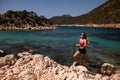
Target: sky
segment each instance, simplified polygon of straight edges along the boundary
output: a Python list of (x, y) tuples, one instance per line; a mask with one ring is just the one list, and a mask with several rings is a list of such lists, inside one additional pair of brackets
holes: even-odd
[(20, 11), (26, 10), (28, 11), (32, 11), (36, 13), (37, 13), (38, 16), (45, 16), (46, 18), (50, 18), (54, 16), (61, 16), (65, 14), (68, 14), (72, 16), (77, 16), (87, 13), (97, 7), (106, 2), (108, 0), (0, 0), (0, 14), (2, 14), (6, 12), (7, 10)]

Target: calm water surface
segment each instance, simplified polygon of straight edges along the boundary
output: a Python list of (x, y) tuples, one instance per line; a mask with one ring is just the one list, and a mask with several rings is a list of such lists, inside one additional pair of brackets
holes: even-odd
[[(87, 53), (89, 57), (94, 57), (100, 59), (105, 62), (108, 62), (114, 64), (120, 64), (119, 62), (120, 60), (120, 29), (116, 28), (97, 28), (83, 27), (63, 26), (56, 26), (58, 27), (54, 30), (47, 30), (41, 31), (43, 30), (35, 31), (0, 31), (0, 48), (2, 49), (9, 46), (10, 47), (14, 44), (27, 43), (37, 45), (46, 45), (55, 49), (58, 49), (62, 51), (60, 54), (62, 55), (66, 55), (65, 54), (69, 56), (73, 55), (74, 49), (75, 48), (71, 45), (74, 43), (78, 43), (80, 35), (81, 32), (85, 32), (90, 40), (90, 42), (89, 46), (91, 46), (92, 47), (87, 47)], [(58, 52), (56, 51), (57, 52), (53, 54), (56, 54), (60, 52), (58, 50)], [(79, 49), (76, 46), (75, 50)]]

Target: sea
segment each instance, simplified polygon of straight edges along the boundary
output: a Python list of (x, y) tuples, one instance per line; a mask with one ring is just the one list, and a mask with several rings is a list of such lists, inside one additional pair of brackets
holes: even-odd
[[(7, 54), (16, 54), (26, 49), (26, 50), (29, 48), (33, 49), (35, 52), (32, 54), (41, 54), (47, 56), (48, 56), (53, 59), (57, 62), (61, 64), (63, 63), (65, 65), (71, 65), (73, 62), (74, 61), (73, 56), (74, 52), (78, 50), (78, 47), (73, 46), (73, 44), (75, 44), (79, 42), (80, 34), (83, 32), (85, 32), (90, 42), (87, 46), (86, 51), (87, 49), (87, 56), (89, 60), (89, 62), (93, 61), (93, 62), (97, 61), (96, 62), (100, 61), (104, 63), (105, 62), (110, 63), (116, 65), (120, 65), (120, 28), (104, 28), (81, 26), (56, 26), (56, 29), (50, 30), (17, 30), (9, 31), (11, 30), (4, 31), (0, 31), (0, 49), (5, 50)], [(81, 56), (80, 59), (81, 61)]]

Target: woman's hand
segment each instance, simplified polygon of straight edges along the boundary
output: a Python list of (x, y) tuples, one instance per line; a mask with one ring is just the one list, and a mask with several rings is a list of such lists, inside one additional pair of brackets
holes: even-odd
[(80, 44), (75, 44), (75, 46), (79, 46), (80, 48)]

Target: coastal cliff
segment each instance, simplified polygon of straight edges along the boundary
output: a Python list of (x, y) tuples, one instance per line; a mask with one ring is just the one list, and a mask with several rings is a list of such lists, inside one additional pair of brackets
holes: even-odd
[[(100, 73), (95, 73), (91, 72), (85, 67), (81, 65), (77, 66), (74, 65), (74, 64), (69, 67), (64, 65), (62, 65), (58, 63), (46, 56), (38, 54), (33, 55), (29, 52), (20, 52), (22, 53), (18, 53), (18, 59), (15, 58), (14, 55), (7, 55), (3, 57), (0, 57), (0, 79), (3, 80), (120, 80), (120, 69), (115, 71), (115, 72), (111, 74), (111, 72), (110, 68), (108, 69), (107, 67), (107, 71), (108, 73), (109, 71), (110, 75), (104, 75)], [(106, 74), (105, 68), (106, 66), (110, 66), (110, 64), (106, 63), (106, 65), (105, 63), (101, 69), (102, 73), (104, 73)], [(113, 65), (112, 66), (113, 68)]]

